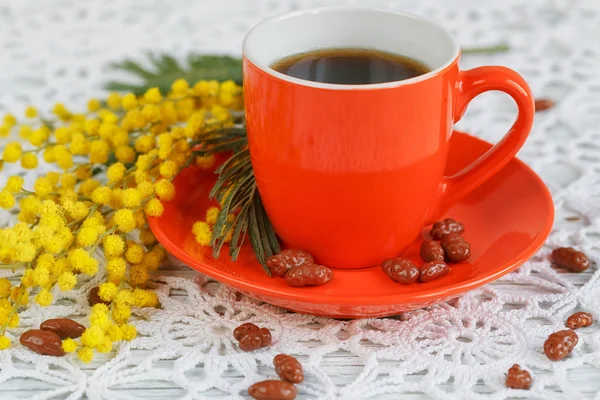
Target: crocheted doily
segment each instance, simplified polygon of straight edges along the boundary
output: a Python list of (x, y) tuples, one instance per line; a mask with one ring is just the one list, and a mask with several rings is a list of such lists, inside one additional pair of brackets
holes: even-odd
[[(536, 96), (556, 99), (557, 107), (537, 115), (533, 131), (519, 156), (539, 173), (553, 192), (557, 221), (546, 246), (517, 271), (453, 302), (391, 318), (344, 321), (294, 314), (240, 295), (176, 262), (161, 269), (154, 279), (163, 309), (138, 311), (135, 323), (141, 336), (87, 366), (70, 357), (58, 358), (39, 356), (17, 344), (0, 354), (0, 397), (120, 399), (157, 398), (246, 398), (246, 388), (257, 381), (276, 376), (271, 361), (279, 351), (297, 355), (305, 367), (306, 381), (299, 385), (300, 398), (321, 399), (411, 398), (462, 399), (524, 397), (542, 399), (600, 398), (600, 328), (581, 329), (579, 343), (572, 355), (561, 362), (550, 362), (540, 350), (547, 334), (563, 328), (566, 317), (578, 309), (600, 315), (600, 277), (596, 263), (586, 273), (572, 274), (552, 268), (547, 257), (553, 246), (573, 245), (598, 261), (600, 228), (600, 4), (595, 0), (505, 0), (496, 2), (462, 1), (363, 0), (350, 2), (404, 10), (433, 18), (453, 30), (464, 48), (509, 43), (509, 53), (464, 56), (462, 68), (501, 63), (517, 70), (528, 80)], [(329, 4), (324, 0), (187, 0), (92, 0), (16, 1), (0, 0), (0, 111), (22, 112), (27, 103), (48, 109), (56, 100), (75, 107), (89, 97), (104, 95), (101, 84), (115, 77), (127, 79), (106, 66), (127, 57), (142, 59), (145, 51), (166, 52), (182, 59), (191, 51), (239, 54), (242, 38), (249, 28), (269, 16), (297, 8)], [(495, 143), (513, 122), (517, 109), (506, 94), (483, 94), (473, 102), (458, 128)], [(84, 293), (96, 282), (88, 282), (75, 292), (54, 294), (62, 300), (48, 308), (33, 306), (22, 315), (22, 328), (10, 332), (14, 336), (50, 317), (70, 316), (83, 321), (88, 310)], [(275, 344), (255, 353), (240, 352), (232, 340), (231, 330), (245, 320), (270, 328)], [(517, 392), (504, 386), (505, 372), (514, 362), (531, 371), (535, 379), (530, 392)], [(0, 225), (11, 223), (15, 216), (1, 213)], [(0, 183), (15, 170), (8, 168), (1, 174)], [(26, 175), (30, 186), (36, 173)]]

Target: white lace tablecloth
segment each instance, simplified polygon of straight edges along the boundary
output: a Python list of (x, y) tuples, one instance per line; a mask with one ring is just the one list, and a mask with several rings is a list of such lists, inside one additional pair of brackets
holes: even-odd
[[(342, 321), (295, 314), (244, 297), (177, 264), (163, 267), (156, 276), (162, 309), (144, 311), (135, 324), (142, 336), (87, 366), (70, 357), (58, 359), (38, 356), (18, 345), (0, 353), (0, 398), (168, 399), (245, 398), (248, 385), (274, 375), (272, 356), (281, 351), (298, 355), (306, 370), (306, 381), (299, 386), (301, 399), (501, 399), (519, 397), (542, 399), (600, 398), (600, 327), (581, 330), (579, 343), (572, 356), (561, 362), (549, 362), (540, 350), (547, 334), (563, 328), (566, 317), (576, 310), (590, 311), (600, 318), (600, 274), (596, 265), (580, 275), (554, 270), (546, 258), (554, 245), (575, 245), (597, 262), (600, 258), (600, 1), (589, 0), (417, 1), (363, 1), (352, 2), (399, 9), (430, 17), (450, 27), (464, 47), (510, 43), (510, 53), (464, 57), (463, 68), (492, 63), (510, 66), (525, 76), (537, 96), (554, 98), (559, 104), (552, 110), (537, 115), (532, 135), (519, 155), (541, 175), (554, 195), (557, 222), (546, 247), (519, 270), (456, 301), (394, 318)], [(327, 4), (326, 0), (146, 0), (5, 0), (0, 2), (0, 109), (21, 113), (28, 102), (48, 109), (55, 100), (74, 106), (93, 96), (102, 96), (102, 83), (119, 75), (106, 66), (127, 57), (142, 59), (145, 51), (166, 52), (182, 58), (190, 51), (238, 53), (245, 31), (268, 16), (297, 8)], [(458, 127), (491, 141), (497, 141), (512, 122), (517, 109), (506, 95), (491, 93), (476, 98)], [(275, 345), (257, 353), (241, 353), (232, 342), (231, 329), (248, 319), (272, 330)], [(24, 326), (37, 324), (48, 317), (72, 315), (83, 319), (87, 306), (83, 294), (77, 293), (47, 309), (32, 307), (22, 318)], [(534, 373), (534, 385), (529, 392), (514, 392), (504, 387), (505, 372), (515, 361)], [(3, 213), (0, 224), (13, 217)], [(579, 217), (579, 221), (567, 221), (566, 217)]]

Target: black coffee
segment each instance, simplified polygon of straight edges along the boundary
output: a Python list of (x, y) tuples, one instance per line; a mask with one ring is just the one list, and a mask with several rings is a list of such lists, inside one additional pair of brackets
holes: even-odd
[(287, 57), (276, 62), (271, 66), (274, 70), (293, 77), (306, 80), (325, 83), (359, 85), (364, 84), (372, 84), (404, 80), (424, 74), (430, 71), (428, 67), (419, 61), (400, 55), (372, 49), (350, 49), (327, 49), (308, 52)]

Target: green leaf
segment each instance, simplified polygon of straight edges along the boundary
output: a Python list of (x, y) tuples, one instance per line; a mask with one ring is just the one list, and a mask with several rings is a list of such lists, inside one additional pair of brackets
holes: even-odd
[(115, 81), (108, 82), (105, 86), (106, 90), (130, 91), (137, 95), (143, 94), (148, 88), (157, 87), (166, 94), (174, 81), (181, 78), (185, 79), (191, 84), (201, 80), (216, 80), (220, 81), (233, 80), (240, 84), (242, 79), (242, 62), (240, 58), (222, 55), (189, 54), (185, 63), (181, 63), (171, 56), (166, 54), (152, 54), (147, 55), (152, 68), (145, 68), (137, 61), (129, 59), (110, 65), (114, 69), (124, 71), (140, 79), (143, 83), (137, 84)]

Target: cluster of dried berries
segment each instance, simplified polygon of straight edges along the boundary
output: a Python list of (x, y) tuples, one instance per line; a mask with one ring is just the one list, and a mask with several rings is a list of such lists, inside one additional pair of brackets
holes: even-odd
[(233, 333), (234, 338), (239, 341), (239, 347), (242, 351), (249, 352), (254, 351), (261, 348), (270, 346), (272, 342), (271, 332), (266, 328), (261, 328), (251, 323), (244, 323), (235, 329)]
[(247, 390), (250, 396), (258, 400), (293, 400), (297, 395), (297, 388), (293, 385), (303, 382), (304, 378), (303, 369), (301, 363), (295, 358), (285, 354), (280, 354), (274, 357), (273, 363), (277, 374), (282, 380), (267, 380), (255, 383)]
[(470, 244), (460, 235), (464, 232), (464, 227), (462, 223), (458, 222), (450, 218), (434, 223), (430, 233), (433, 240), (424, 240), (421, 245), (420, 250), (420, 255), (424, 263), (419, 269), (412, 261), (400, 257), (387, 260), (382, 263), (381, 267), (384, 273), (392, 280), (403, 284), (408, 284), (419, 281), (423, 283), (428, 282), (446, 275), (450, 270), (450, 266), (445, 261), (458, 263), (467, 260), (471, 254)]
[[(565, 359), (573, 351), (579, 340), (578, 336), (574, 330), (579, 328), (591, 326), (594, 321), (592, 314), (585, 312), (577, 312), (569, 316), (565, 324), (569, 329), (561, 330), (550, 334), (544, 343), (543, 350), (548, 359), (552, 361), (559, 361)], [(516, 364), (509, 369), (506, 380), (506, 386), (514, 389), (521, 389), (526, 390), (530, 388), (532, 383), (532, 378), (529, 372), (521, 369), (520, 365)]]
[(300, 250), (285, 249), (273, 256), (269, 257), (266, 261), (267, 267), (276, 275), (284, 278), (285, 282), (290, 286), (296, 287), (311, 286), (319, 286), (330, 282), (333, 278), (334, 274), (332, 270), (325, 266), (314, 263), (312, 255)]

